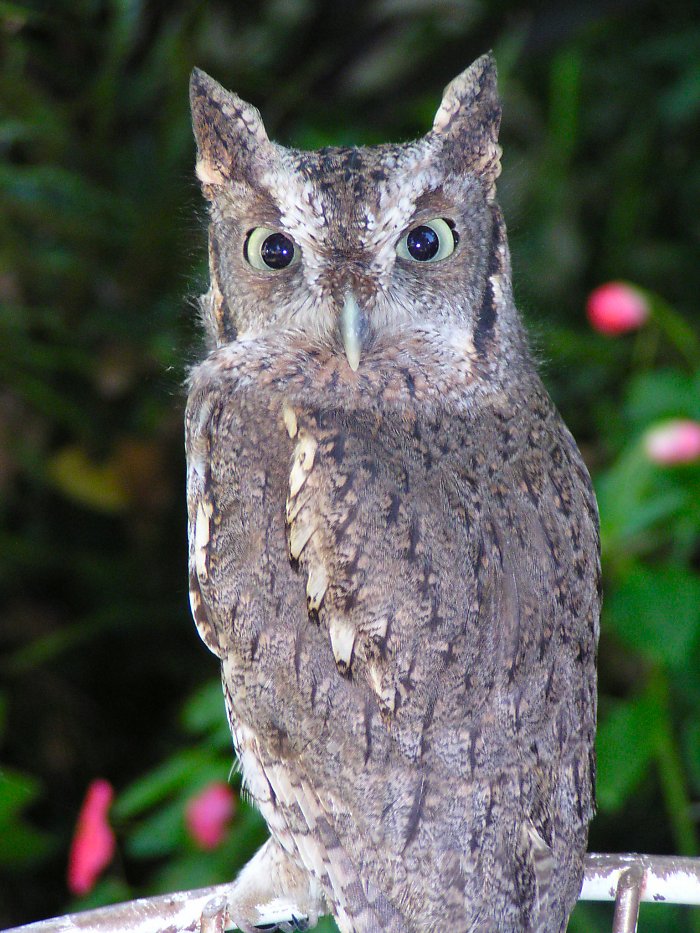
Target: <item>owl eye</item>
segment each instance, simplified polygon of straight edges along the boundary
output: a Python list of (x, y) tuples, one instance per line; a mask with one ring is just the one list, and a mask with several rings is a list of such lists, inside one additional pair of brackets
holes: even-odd
[(451, 223), (443, 219), (438, 218), (415, 227), (399, 241), (396, 251), (399, 258), (423, 263), (440, 261), (450, 256), (454, 250), (458, 240), (458, 236)]
[(261, 226), (253, 229), (248, 233), (244, 246), (244, 257), (253, 268), (262, 271), (278, 271), (293, 265), (299, 258), (299, 251), (290, 237), (273, 229)]

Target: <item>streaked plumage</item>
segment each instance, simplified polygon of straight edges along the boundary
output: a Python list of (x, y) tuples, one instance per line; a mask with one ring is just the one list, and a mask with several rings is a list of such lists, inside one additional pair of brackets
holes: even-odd
[[(487, 55), (450, 84), (429, 134), (414, 143), (365, 149), (287, 150), (268, 141), (257, 111), (198, 71), (192, 77), (192, 100), (200, 179), (210, 207), (210, 289), (201, 304), (211, 352), (191, 373), (187, 436), (192, 608), (201, 636), (221, 661), (227, 708), (245, 782), (268, 823), (272, 838), (242, 873), (231, 917), (246, 930), (275, 911), (311, 919), (331, 911), (342, 931), (561, 931), (578, 896), (593, 796), (599, 581), (597, 515), (589, 478), (575, 444), (535, 373), (512, 297), (505, 227), (494, 198), (500, 158), (497, 135), (500, 114), (493, 61)], [(413, 261), (405, 237), (420, 228), (409, 246), (420, 256), (456, 231), (454, 251), (436, 261)], [(258, 240), (271, 262), (286, 263), (289, 241), (295, 258), (279, 268), (254, 267)]]

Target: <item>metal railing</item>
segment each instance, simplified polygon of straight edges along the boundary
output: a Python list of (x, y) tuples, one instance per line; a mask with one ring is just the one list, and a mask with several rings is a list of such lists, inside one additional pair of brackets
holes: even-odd
[[(587, 854), (585, 865), (585, 875), (580, 899), (592, 901), (615, 901), (612, 933), (634, 933), (637, 928), (639, 906), (642, 901), (700, 906), (700, 858), (627, 854)], [(203, 933), (221, 933), (228, 928), (227, 900), (234, 886), (234, 881), (226, 884), (137, 900), (15, 927), (4, 933), (151, 933), (184, 933), (188, 931)], [(295, 929), (304, 928), (295, 922)]]

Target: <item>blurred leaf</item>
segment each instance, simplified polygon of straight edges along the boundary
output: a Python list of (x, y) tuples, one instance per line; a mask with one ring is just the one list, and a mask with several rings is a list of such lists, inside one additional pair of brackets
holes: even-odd
[(134, 207), (129, 201), (98, 187), (85, 176), (57, 166), (7, 167), (0, 166), (0, 196), (4, 203), (4, 209), (42, 223), (45, 229), (92, 241), (97, 236), (108, 238), (115, 246), (115, 238), (126, 223), (135, 220)]
[(152, 814), (141, 820), (136, 828), (129, 834), (126, 844), (126, 849), (129, 855), (135, 858), (146, 858), (161, 857), (171, 854), (175, 849), (183, 846), (186, 839), (186, 833), (184, 821), (184, 798), (180, 797), (174, 801), (160, 807)]
[(167, 799), (170, 795), (181, 792), (194, 793), (198, 786), (202, 786), (214, 778), (219, 770), (216, 761), (206, 747), (179, 751), (158, 767), (135, 782), (117, 798), (112, 810), (114, 818), (121, 821), (134, 818)]
[(686, 740), (685, 745), (690, 777), (694, 786), (694, 795), (696, 799), (700, 796), (700, 721), (696, 719), (690, 723), (686, 731)]
[(225, 711), (223, 694), (220, 679), (207, 683), (192, 696), (184, 707), (182, 715), (182, 722), (187, 731), (196, 734), (208, 735), (208, 747), (224, 750), (232, 749), (231, 735)]
[(35, 800), (39, 794), (39, 783), (34, 779), (3, 767), (0, 771), (0, 786), (2, 790), (0, 794), (0, 822), (6, 823), (19, 812)]
[(616, 703), (599, 724), (596, 743), (598, 759), (597, 796), (599, 808), (603, 811), (615, 811), (620, 809), (645, 775), (653, 757), (656, 745), (656, 731), (662, 723), (662, 715), (652, 695), (648, 693), (629, 701)]
[(46, 834), (36, 830), (23, 819), (22, 814), (25, 809), (36, 800), (40, 792), (39, 785), (36, 780), (11, 769), (2, 766), (0, 770), (0, 867), (6, 870), (19, 871), (29, 866), (34, 866), (41, 862), (51, 850), (52, 842)]
[[(661, 466), (651, 462), (644, 449), (643, 440), (635, 439), (620, 455), (610, 468), (596, 477), (596, 489), (601, 518), (601, 535), (604, 559), (614, 567), (624, 566), (626, 556), (646, 550), (656, 549), (675, 538), (679, 544), (682, 538), (685, 542), (683, 553), (689, 554), (700, 533), (700, 499), (697, 494), (700, 483), (700, 470), (693, 464), (674, 467)], [(655, 539), (649, 536), (653, 529)]]
[(73, 899), (66, 907), (67, 912), (85, 911), (102, 906), (130, 900), (132, 895), (132, 890), (123, 880), (108, 876), (99, 879), (92, 891), (82, 897)]
[(671, 566), (658, 567), (635, 565), (627, 573), (605, 602), (603, 624), (608, 626), (629, 646), (639, 651), (652, 660), (673, 668), (683, 666), (691, 655), (691, 648), (700, 638), (700, 578), (690, 570)]
[(639, 931), (651, 931), (651, 933), (678, 933), (683, 930), (691, 931), (694, 918), (697, 914), (697, 907), (682, 907), (670, 904), (644, 902), (640, 904), (638, 926)]
[(126, 491), (122, 483), (118, 466), (115, 462), (109, 461), (103, 464), (98, 464), (91, 460), (82, 448), (71, 446), (58, 451), (47, 464), (47, 473), (53, 483), (64, 495), (92, 508), (107, 512), (115, 512), (125, 508), (128, 500)]
[(679, 486), (670, 486), (662, 490), (655, 486), (661, 473), (657, 467), (650, 462), (639, 442), (633, 442), (608, 470), (597, 477), (596, 489), (601, 521), (601, 539), (604, 558), (616, 565), (627, 553), (634, 553), (638, 544), (637, 540), (642, 533), (674, 516), (681, 514), (688, 504), (688, 493)]
[(579, 901), (576, 906), (570, 918), (566, 933), (610, 933), (614, 908), (612, 904), (601, 904)]
[(321, 918), (314, 929), (319, 933), (337, 933), (338, 929), (337, 925), (332, 917), (327, 916)]
[(673, 369), (647, 370), (630, 379), (626, 394), (625, 412), (631, 421), (640, 429), (645, 427), (654, 421), (674, 417), (700, 418), (700, 373), (689, 374)]
[(190, 697), (183, 708), (182, 717), (183, 724), (190, 732), (206, 732), (217, 727), (224, 713), (224, 698), (220, 680), (218, 678), (205, 684)]

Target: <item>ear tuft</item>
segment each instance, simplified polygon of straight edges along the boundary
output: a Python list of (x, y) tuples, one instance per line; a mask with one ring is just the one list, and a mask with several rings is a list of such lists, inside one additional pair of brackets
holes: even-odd
[(194, 68), (190, 81), (190, 99), (194, 133), (198, 149), (196, 172), (203, 184), (209, 186), (221, 185), (234, 177), (234, 173), (247, 175), (260, 150), (265, 149), (270, 145), (259, 111), (236, 95), (227, 91), (202, 70)]
[(449, 147), (457, 162), (480, 177), (486, 186), (488, 199), (493, 199), (495, 195), (495, 183), (501, 169), (500, 163), (501, 149), (497, 142), (501, 116), (501, 106), (497, 88), (497, 72), (495, 58), (489, 53), (482, 56), (447, 85), (433, 124), (433, 134), (443, 141), (444, 146)]

